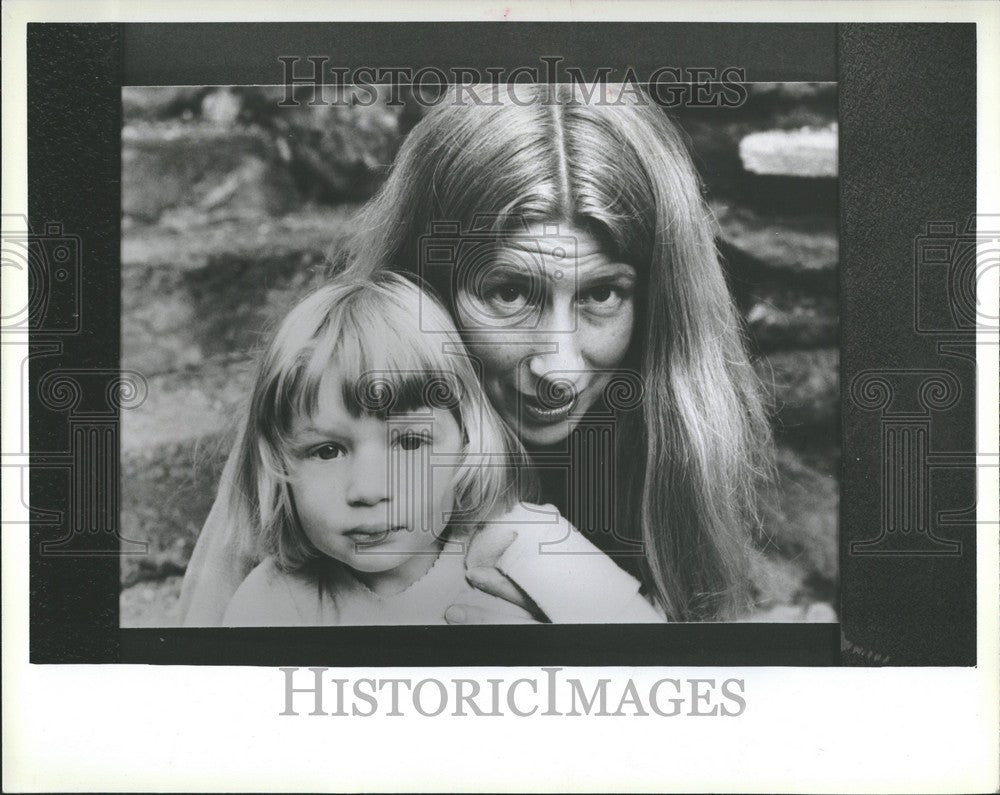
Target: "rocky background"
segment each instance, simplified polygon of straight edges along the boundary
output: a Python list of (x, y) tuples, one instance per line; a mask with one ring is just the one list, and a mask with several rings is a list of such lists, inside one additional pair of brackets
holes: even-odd
[[(342, 238), (357, 207), (377, 189), (403, 138), (422, 113), (414, 102), (403, 106), (279, 108), (280, 88), (124, 88), (122, 147), (122, 367), (142, 373), (150, 384), (146, 403), (122, 414), (122, 536), (148, 543), (148, 554), (122, 556), (121, 626), (175, 624), (180, 582), (213, 496), (226, 453), (233, 409), (247, 389), (252, 350), (270, 323), (322, 278), (324, 261)], [(799, 83), (752, 85), (747, 103), (737, 109), (676, 109), (671, 112), (687, 133), (719, 226), (719, 240), (733, 292), (745, 317), (760, 375), (772, 393), (778, 448), (778, 480), (768, 500), (765, 534), (755, 558), (754, 576), (759, 607), (749, 621), (836, 621), (838, 497), (838, 360), (836, 156), (836, 85)]]

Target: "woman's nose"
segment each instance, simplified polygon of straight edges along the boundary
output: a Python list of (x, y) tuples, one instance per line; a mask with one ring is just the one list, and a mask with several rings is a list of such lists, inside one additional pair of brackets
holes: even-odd
[(569, 333), (554, 342), (555, 351), (547, 353), (540, 353), (529, 357), (528, 368), (537, 392), (544, 388), (555, 400), (561, 392), (578, 392), (582, 390), (586, 377), (586, 368), (584, 359)]
[(536, 378), (542, 378), (551, 373), (558, 373), (568, 376), (573, 377), (585, 369), (585, 363), (577, 336), (578, 332), (571, 331), (564, 333), (556, 333), (549, 335), (545, 343), (539, 346), (543, 349), (530, 356), (528, 362), (530, 374)]
[(539, 317), (536, 340), (537, 348), (527, 361), (530, 385), (538, 391), (548, 386), (554, 399), (558, 397), (557, 390), (580, 391), (585, 386), (587, 365), (581, 344), (583, 340), (574, 315), (574, 305), (571, 296), (558, 295)]

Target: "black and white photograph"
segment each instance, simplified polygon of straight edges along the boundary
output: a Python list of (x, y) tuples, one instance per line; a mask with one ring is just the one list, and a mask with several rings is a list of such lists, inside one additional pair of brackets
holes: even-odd
[(998, 357), (1000, 276), (1000, 7), (986, 2), (745, 2), (343, 3), (74, 4), (60, 0), (6, 0), (3, 7), (2, 409), (3, 791), (354, 792), (1000, 792)]
[(122, 367), (145, 377), (148, 399), (122, 417), (121, 534), (149, 552), (122, 555), (121, 626), (167, 626), (699, 621), (836, 622), (838, 501), (837, 102), (836, 83), (714, 83), (670, 85), (578, 84), (424, 88), (420, 86), (126, 87), (122, 95)]

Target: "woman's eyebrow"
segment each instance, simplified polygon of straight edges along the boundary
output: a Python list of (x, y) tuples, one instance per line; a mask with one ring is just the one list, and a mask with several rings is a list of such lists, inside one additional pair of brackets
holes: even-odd
[(578, 272), (578, 277), (581, 282), (591, 282), (601, 280), (613, 279), (621, 281), (627, 281), (630, 283), (637, 281), (637, 274), (635, 268), (625, 263), (609, 263), (596, 266), (592, 268), (583, 268), (581, 273)]
[(496, 279), (507, 279), (523, 281), (536, 279), (553, 285), (568, 275), (581, 283), (590, 283), (601, 280), (612, 279), (633, 284), (638, 278), (635, 267), (623, 262), (611, 262), (592, 265), (571, 262), (559, 267), (533, 267), (527, 264), (515, 263), (498, 260), (491, 265), (487, 278)]
[(540, 269), (519, 263), (507, 262), (501, 260), (497, 260), (491, 264), (487, 274), (490, 277), (515, 277), (523, 279), (530, 278), (537, 274)]

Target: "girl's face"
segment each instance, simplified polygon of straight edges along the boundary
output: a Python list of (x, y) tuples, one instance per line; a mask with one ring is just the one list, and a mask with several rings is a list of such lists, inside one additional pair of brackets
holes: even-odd
[(440, 551), (441, 538), (454, 502), (453, 480), (463, 443), (459, 425), (447, 409), (423, 409), (382, 419), (369, 416), (353, 417), (343, 403), (341, 378), (329, 371), (320, 384), (318, 409), (312, 418), (301, 418), (294, 424), (289, 473), (291, 490), (298, 519), (308, 539), (321, 552), (353, 568), (373, 591), (388, 593), (401, 592), (430, 568)]
[(598, 400), (629, 348), (635, 320), (636, 268), (608, 258), (593, 235), (581, 229), (535, 223), (525, 235), (508, 238), (485, 270), (479, 269), (475, 278), (459, 285), (455, 298), (457, 321), (465, 333), (470, 352), (484, 364), (484, 387), (496, 408), (525, 443), (543, 445), (564, 440), (581, 416)]

